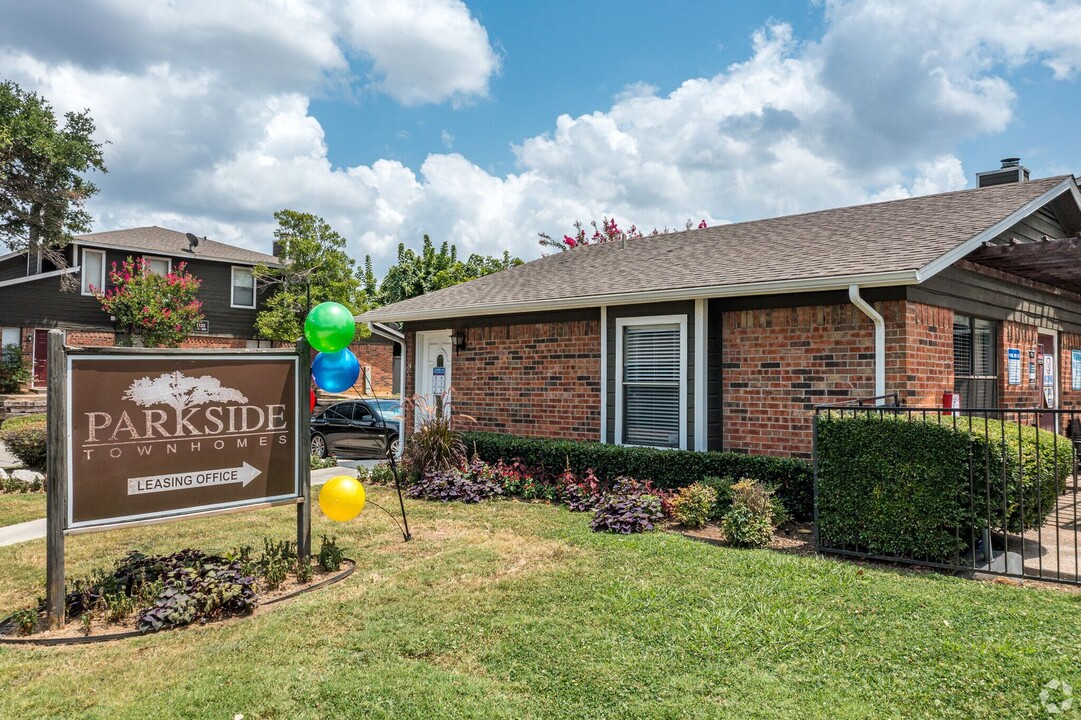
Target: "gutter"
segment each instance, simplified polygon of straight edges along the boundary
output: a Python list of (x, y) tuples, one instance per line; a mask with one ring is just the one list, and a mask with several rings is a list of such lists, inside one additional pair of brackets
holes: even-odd
[(871, 319), (875, 327), (875, 334), (874, 338), (875, 344), (875, 400), (877, 406), (883, 404), (886, 393), (885, 368), (885, 329), (884, 318), (868, 303), (861, 297), (859, 285), (853, 284), (848, 287), (850, 301), (866, 315)]

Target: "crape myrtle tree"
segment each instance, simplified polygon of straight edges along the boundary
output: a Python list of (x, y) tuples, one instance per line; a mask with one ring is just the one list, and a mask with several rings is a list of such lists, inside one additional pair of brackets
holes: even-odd
[[(564, 234), (561, 238), (557, 239), (544, 232), (538, 233), (539, 243), (542, 247), (554, 249), (564, 252), (575, 248), (619, 240), (624, 237), (631, 238), (643, 238), (643, 233), (633, 224), (625, 231), (621, 230), (617, 224), (615, 218), (604, 217), (601, 224), (594, 220), (590, 222), (593, 232), (589, 233), (581, 221), (576, 221), (573, 225), (576, 231), (572, 234)], [(660, 230), (655, 228), (647, 235), (654, 236), (677, 231), (666, 226)], [(684, 230), (691, 230), (694, 226), (693, 221), (688, 219), (684, 225)], [(708, 227), (706, 220), (702, 219), (697, 226), (698, 230)]]
[(370, 256), (366, 257), (363, 275), (366, 293), (374, 304), (389, 304), (448, 287), (522, 264), (522, 260), (505, 251), (501, 257), (472, 254), (464, 261), (458, 260), (457, 247), (444, 241), (437, 251), (429, 236), (424, 234), (421, 253), (405, 247), (404, 243), (399, 244), (396, 263), (390, 267), (381, 282), (376, 284)]
[[(88, 111), (65, 113), (62, 126), (48, 101), (36, 94), (24, 91), (13, 82), (1, 82), (0, 87), (0, 242), (13, 252), (29, 252), (61, 270), (67, 266), (62, 250), (76, 233), (88, 232), (91, 228), (91, 217), (85, 209), (85, 201), (97, 192), (97, 187), (82, 175), (92, 170), (106, 171), (102, 153), (102, 144), (93, 140), (95, 125)], [(70, 290), (79, 285), (71, 274), (61, 275), (62, 288)]]
[[(322, 218), (314, 214), (285, 209), (273, 214), (279, 225), (274, 233), (283, 267), (256, 266), (254, 273), (259, 287), (270, 293), (256, 319), (256, 330), (261, 337), (277, 341), (292, 342), (301, 337), (304, 318), (311, 307), (327, 301), (339, 302), (356, 314), (367, 307), (361, 276), (356, 272), (355, 263), (345, 250), (346, 240)], [(364, 336), (368, 332), (364, 326), (358, 326), (358, 334)]]
[(129, 257), (119, 265), (113, 262), (109, 274), (110, 287), (106, 289), (91, 287), (103, 310), (114, 317), (117, 330), (127, 335), (131, 344), (140, 344), (145, 347), (178, 347), (183, 340), (192, 333), (203, 318), (202, 305), (196, 296), (202, 282), (186, 270), (186, 263), (180, 262), (172, 272), (162, 275), (155, 273), (143, 258), (133, 259)]

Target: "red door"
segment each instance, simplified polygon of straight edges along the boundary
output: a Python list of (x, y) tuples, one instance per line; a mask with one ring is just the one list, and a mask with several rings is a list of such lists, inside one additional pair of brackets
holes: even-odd
[[(1058, 356), (1055, 335), (1040, 332), (1038, 336), (1038, 380), (1037, 385), (1039, 392), (1037, 400), (1037, 407), (1044, 409), (1055, 409), (1057, 404), (1058, 384)], [(1050, 413), (1040, 415), (1040, 428), (1047, 430), (1055, 430), (1055, 415)]]
[(34, 329), (33, 358), (33, 386), (39, 388), (44, 388), (47, 384), (47, 345), (48, 331), (43, 329)]

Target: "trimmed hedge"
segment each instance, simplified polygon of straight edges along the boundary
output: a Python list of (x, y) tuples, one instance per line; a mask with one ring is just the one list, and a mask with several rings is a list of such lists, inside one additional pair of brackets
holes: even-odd
[(9, 451), (23, 463), (28, 469), (44, 471), (46, 463), (46, 424), (42, 421), (28, 423), (20, 423), (13, 429), (6, 429), (0, 430), (0, 437)]
[(489, 432), (463, 432), (462, 437), (469, 454), (475, 450), (483, 460), (492, 463), (517, 459), (528, 465), (538, 467), (557, 475), (568, 465), (578, 474), (592, 469), (601, 481), (610, 482), (621, 476), (629, 476), (641, 480), (650, 480), (658, 489), (676, 489), (688, 486), (709, 476), (739, 479), (747, 476), (758, 480), (773, 490), (791, 515), (797, 520), (809, 520), (813, 515), (813, 468), (807, 460), (723, 452), (704, 452), (658, 449), (585, 442), (528, 438)]
[(818, 462), (819, 534), (824, 545), (853, 546), (869, 553), (937, 561), (950, 561), (976, 538), (983, 527), (1017, 532), (1039, 526), (1052, 513), (1075, 461), (1071, 442), (1050, 432), (1006, 422), (963, 417), (932, 417), (870, 414), (818, 417)]

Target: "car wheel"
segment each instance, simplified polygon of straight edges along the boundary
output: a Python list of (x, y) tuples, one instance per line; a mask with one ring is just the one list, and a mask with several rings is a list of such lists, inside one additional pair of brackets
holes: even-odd
[(396, 436), (391, 438), (388, 450), (390, 456), (395, 457), (399, 454), (399, 438)]
[(327, 447), (325, 437), (319, 434), (314, 434), (311, 439), (311, 454), (321, 459), (327, 457)]

